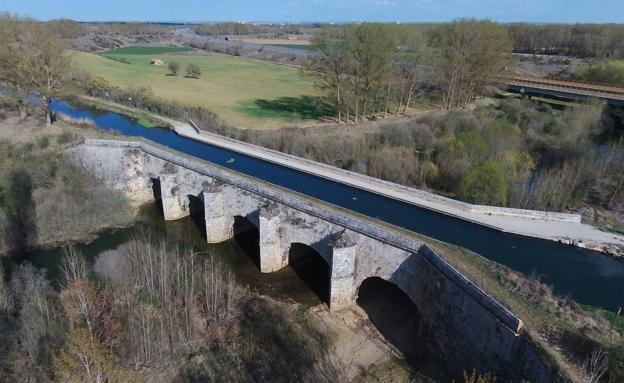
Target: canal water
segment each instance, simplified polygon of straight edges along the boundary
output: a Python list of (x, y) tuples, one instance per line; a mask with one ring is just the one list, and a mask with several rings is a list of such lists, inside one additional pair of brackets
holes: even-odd
[(145, 128), (125, 116), (85, 106), (73, 106), (65, 102), (56, 101), (52, 105), (52, 109), (75, 118), (88, 118), (94, 121), (97, 128), (117, 132), (126, 136), (139, 136), (193, 156), (351, 210), (439, 240), (467, 248), (485, 257), (528, 275), (538, 276), (544, 283), (551, 285), (558, 294), (569, 296), (578, 302), (604, 308), (612, 311), (624, 304), (624, 263), (596, 252), (554, 242), (513, 235), (444, 215), (407, 203), (325, 179), (225, 149), (179, 136), (173, 130), (157, 128)]

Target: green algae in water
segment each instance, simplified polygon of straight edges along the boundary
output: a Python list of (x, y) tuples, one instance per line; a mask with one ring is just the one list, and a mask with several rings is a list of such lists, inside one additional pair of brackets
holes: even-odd
[(147, 117), (145, 116), (141, 116), (136, 122), (140, 125), (146, 128), (154, 128), (159, 126)]

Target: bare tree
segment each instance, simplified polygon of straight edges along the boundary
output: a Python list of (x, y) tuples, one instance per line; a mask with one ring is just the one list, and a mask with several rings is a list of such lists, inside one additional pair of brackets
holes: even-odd
[(601, 378), (607, 373), (608, 369), (608, 355), (606, 351), (600, 347), (596, 347), (592, 352), (585, 360), (582, 367), (585, 375), (586, 381), (589, 383), (596, 383), (600, 382)]
[(17, 44), (18, 38), (18, 32), (19, 20), (8, 14), (0, 14), (0, 80), (6, 84), (16, 92), (14, 92), (17, 102), (22, 122), (26, 117), (26, 112), (24, 104), (24, 96), (22, 86), (23, 80), (21, 74), (17, 70), (19, 57)]
[(46, 118), (46, 126), (50, 126), (52, 122), (50, 104), (53, 97), (57, 95), (69, 78), (71, 71), (71, 61), (66, 50), (66, 42), (60, 36), (49, 29), (46, 25), (30, 21), (20, 21), (17, 25), (17, 30), (14, 36), (14, 41), (11, 45), (11, 53), (13, 57), (7, 65), (3, 64), (3, 70), (8, 71), (8, 75), (13, 76), (17, 87), (26, 91), (31, 91), (37, 94), (42, 102)]
[(504, 69), (510, 58), (511, 46), (505, 27), (489, 21), (461, 20), (443, 26), (438, 32), (435, 44), (441, 53), (441, 61), (438, 66), (445, 69), (440, 71), (437, 76), (443, 92), (442, 108), (447, 109), (463, 106), (472, 101), (478, 96), (483, 94), (486, 86), (494, 77)]
[(423, 33), (402, 34), (400, 38), (400, 53), (396, 60), (396, 80), (398, 83), (398, 100), (395, 115), (405, 114), (419, 85), (423, 83), (433, 70), (431, 65), (433, 55), (426, 39)]
[(342, 123), (342, 112), (345, 96), (344, 94), (348, 79), (349, 60), (346, 37), (346, 32), (344, 28), (327, 28), (313, 38), (312, 43), (319, 55), (312, 57), (307, 65), (306, 70), (311, 74), (315, 76), (318, 80), (315, 84), (318, 89), (330, 93), (335, 102), (338, 123)]

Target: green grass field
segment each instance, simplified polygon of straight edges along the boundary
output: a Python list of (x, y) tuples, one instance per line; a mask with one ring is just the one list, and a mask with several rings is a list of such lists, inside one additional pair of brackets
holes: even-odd
[(314, 46), (310, 45), (298, 44), (267, 44), (272, 46), (285, 48), (302, 50), (309, 51), (314, 51)]
[(178, 47), (174, 46), (170, 47), (150, 46), (127, 46), (129, 47), (124, 47), (112, 49), (102, 53), (106, 55), (112, 54), (127, 55), (155, 55), (168, 53), (183, 52), (192, 51), (192, 48), (184, 47)]
[[(238, 57), (212, 56), (165, 55), (160, 57), (166, 65), (160, 66), (149, 65), (155, 54), (117, 54), (108, 52), (107, 56), (118, 59), (125, 58), (130, 64), (125, 64), (95, 54), (75, 52), (73, 58), (77, 65), (93, 75), (101, 77), (122, 88), (145, 86), (149, 86), (157, 97), (177, 101), (184, 104), (205, 107), (215, 112), (223, 119), (231, 125), (244, 128), (267, 129), (276, 128), (288, 125), (309, 123), (329, 113), (325, 108), (320, 107), (311, 79), (301, 76), (299, 69)], [(201, 68), (201, 79), (184, 78), (184, 67), (190, 63), (195, 63)], [(180, 74), (174, 77), (168, 74), (167, 64), (172, 60), (181, 64)]]

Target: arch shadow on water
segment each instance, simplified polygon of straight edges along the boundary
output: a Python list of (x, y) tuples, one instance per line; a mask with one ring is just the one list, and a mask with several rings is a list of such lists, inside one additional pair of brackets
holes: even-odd
[(401, 352), (408, 362), (415, 362), (423, 351), (418, 348), (420, 334), (421, 316), (419, 310), (406, 293), (393, 283), (378, 277), (371, 277), (364, 280), (358, 290), (357, 304), (367, 313), (369, 319), (381, 334)]
[(259, 270), (260, 268), (260, 237), (259, 230), (247, 217), (235, 216), (234, 221), (233, 234), (235, 239), (244, 251), (254, 263)]
[(198, 228), (201, 235), (204, 239), (207, 238), (206, 232), (205, 210), (203, 201), (200, 197), (188, 194), (187, 197), (189, 200), (189, 206), (190, 218), (194, 225)]
[(310, 246), (299, 243), (292, 243), (290, 247), (288, 261), (289, 265), (301, 279), (318, 297), (324, 303), (329, 304), (330, 295), (331, 273), (330, 266), (320, 254)]

